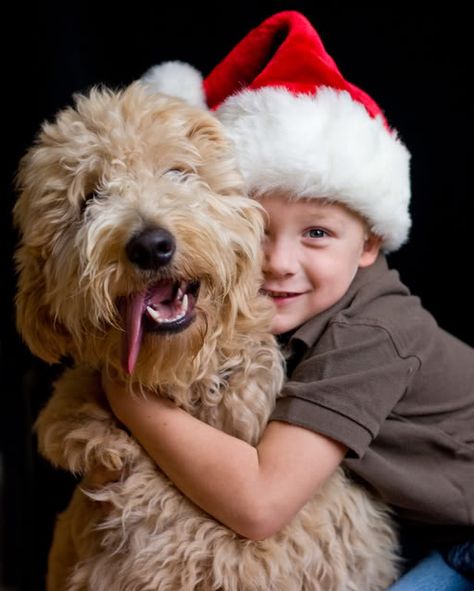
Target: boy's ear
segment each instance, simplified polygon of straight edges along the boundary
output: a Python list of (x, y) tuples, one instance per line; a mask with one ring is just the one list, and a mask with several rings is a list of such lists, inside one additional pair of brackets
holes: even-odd
[(359, 263), (359, 267), (365, 267), (369, 266), (374, 263), (378, 256), (381, 247), (382, 239), (378, 236), (370, 232), (365, 239), (364, 244)]

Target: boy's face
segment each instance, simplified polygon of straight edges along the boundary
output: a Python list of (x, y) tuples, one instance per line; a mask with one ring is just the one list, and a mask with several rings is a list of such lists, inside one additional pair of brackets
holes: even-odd
[(329, 204), (319, 199), (289, 201), (284, 195), (268, 195), (259, 199), (268, 215), (264, 248), (264, 280), (263, 291), (274, 301), (276, 312), (271, 326), (273, 334), (281, 334), (296, 328), (312, 317), (331, 307), (346, 293), (359, 267), (368, 266), (374, 262), (378, 254), (380, 242), (378, 238), (369, 234), (363, 220), (340, 204)]

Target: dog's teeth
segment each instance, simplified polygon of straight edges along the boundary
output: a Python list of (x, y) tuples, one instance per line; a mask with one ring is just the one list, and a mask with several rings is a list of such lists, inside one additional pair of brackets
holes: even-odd
[(183, 293), (184, 293), (182, 289), (181, 290), (181, 286), (178, 290), (177, 295), (177, 299), (180, 300), (183, 298)]
[(162, 319), (159, 314), (155, 309), (148, 305), (146, 309), (148, 313), (156, 322), (161, 322), (162, 320)]
[(187, 313), (189, 304), (188, 297), (188, 296), (189, 295), (185, 294), (182, 299), (182, 310), (181, 314), (184, 316)]
[(160, 316), (159, 312), (150, 306), (147, 306), (146, 310), (148, 314), (153, 320), (159, 324), (169, 324), (177, 321), (183, 318), (186, 314), (188, 307), (188, 299), (186, 294), (183, 299), (183, 303), (184, 305), (180, 312), (174, 317), (164, 318)]
[(158, 324), (168, 324), (179, 320), (185, 317), (189, 307), (189, 299), (187, 293), (182, 296), (180, 311), (174, 317), (170, 317), (166, 318), (161, 316), (159, 312), (151, 306), (146, 307), (147, 314)]

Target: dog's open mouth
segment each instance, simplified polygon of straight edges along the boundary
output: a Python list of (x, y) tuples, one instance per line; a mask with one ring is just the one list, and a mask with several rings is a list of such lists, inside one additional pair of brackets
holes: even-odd
[(144, 332), (165, 333), (175, 333), (185, 329), (192, 323), (195, 317), (195, 305), (199, 289), (199, 281), (179, 281), (168, 279), (151, 284), (145, 291), (132, 294), (122, 301), (122, 314), (124, 319), (125, 329), (123, 348), (123, 363), (124, 369), (129, 375), (133, 372), (138, 356)]

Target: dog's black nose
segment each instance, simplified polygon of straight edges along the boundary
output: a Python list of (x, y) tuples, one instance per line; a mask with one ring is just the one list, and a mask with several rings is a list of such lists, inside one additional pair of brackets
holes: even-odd
[(167, 230), (163, 228), (149, 228), (133, 236), (126, 245), (126, 252), (129, 259), (132, 263), (144, 270), (154, 270), (169, 264), (176, 249), (176, 245), (173, 235)]

